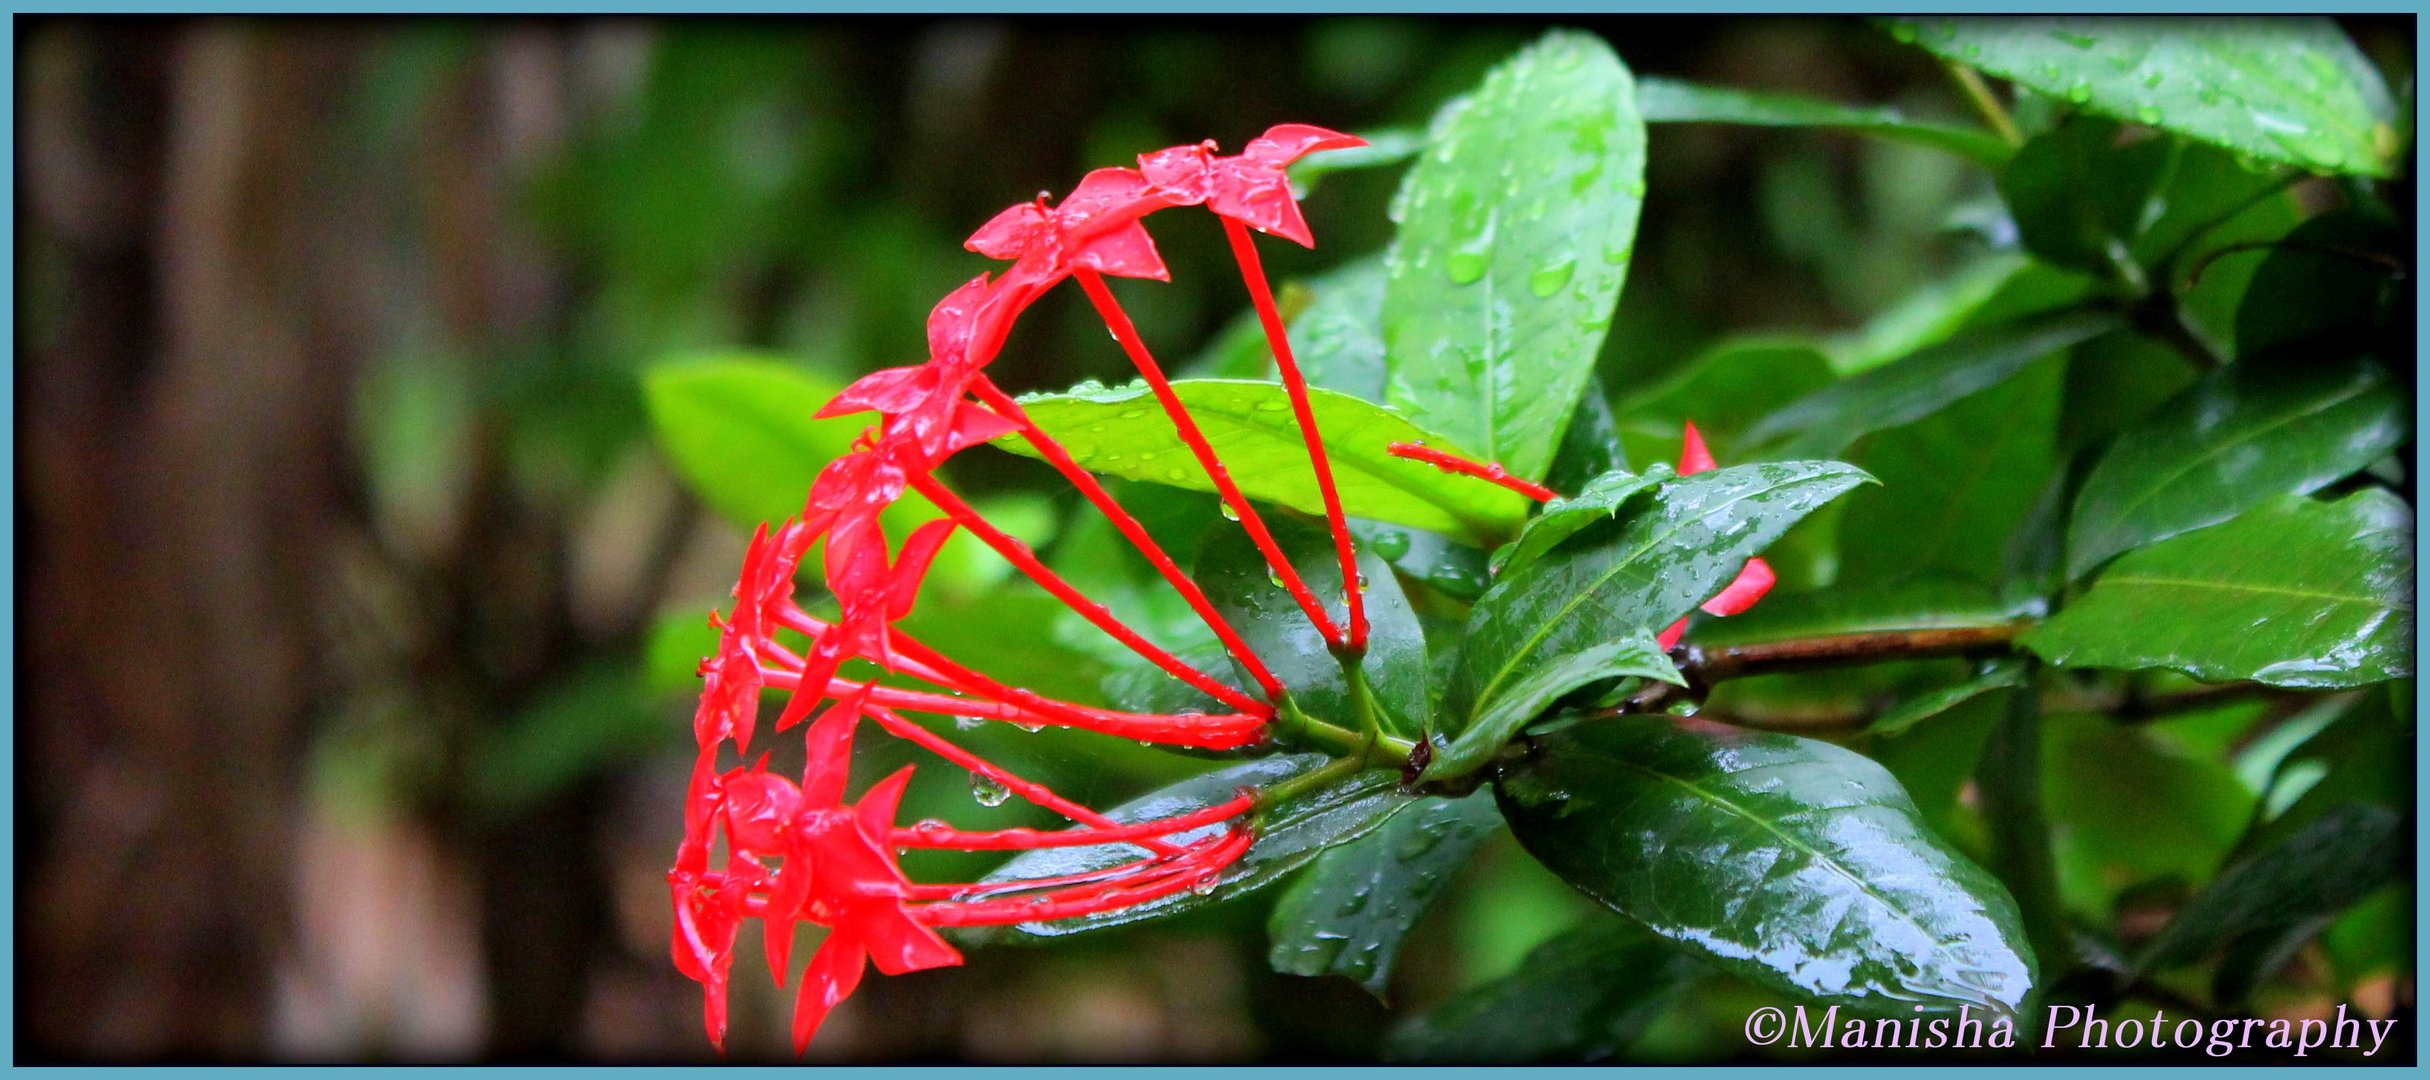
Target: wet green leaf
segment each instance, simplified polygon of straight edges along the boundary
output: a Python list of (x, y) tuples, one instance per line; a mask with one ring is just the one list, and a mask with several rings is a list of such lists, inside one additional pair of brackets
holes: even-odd
[(1307, 976), (1338, 974), (1353, 979), (1380, 999), (1385, 996), (1393, 966), (1405, 937), (1502, 822), (1491, 794), (1480, 792), (1456, 799), (1433, 797), (1422, 799), (1364, 838), (1327, 850), (1278, 902), (1269, 920), (1270, 962), (1276, 971)]
[(1834, 376), (1830, 360), (1815, 343), (1789, 339), (1753, 338), (1726, 341), (1701, 351), (1663, 381), (1620, 402), (1615, 410), (1631, 451), (1638, 461), (1675, 461), (1686, 421), (1693, 421), (1716, 454), (1724, 460), (1734, 459), (1740, 433), (1752, 422), (1832, 383)]
[(1622, 505), (1631, 497), (1675, 478), (1675, 472), (1667, 465), (1657, 465), (1641, 475), (1622, 470), (1609, 471), (1594, 478), (1574, 495), (1547, 502), (1539, 514), (1529, 520), (1516, 541), (1495, 551), (1492, 564), (1494, 574), (1512, 574), (1524, 570), (1563, 541), (1595, 523), (1616, 517)]
[(1825, 635), (1908, 630), (1997, 626), (2013, 622), (2019, 613), (1980, 583), (1944, 575), (1926, 575), (1902, 580), (1795, 593), (1775, 592), (1752, 609), (1737, 616), (1698, 623), (1694, 640), (1703, 645), (1724, 645)]
[(1891, 1015), (1951, 1011), (1963, 1005), (1999, 1014), (2015, 1014), (2036, 979), (2015, 906), (1997, 882), (1933, 835), (1894, 778), (1862, 755), (1825, 743), (1681, 718), (1625, 716), (1582, 721), (1534, 740), (1529, 758), (1500, 770), (1495, 789), (1515, 834), (1536, 858), (1606, 905), (1764, 988), (1796, 1000)]
[[(1276, 580), (1270, 567), (1242, 529), (1218, 531), (1203, 546), (1192, 575), (1220, 613), (1290, 692), (1293, 701), (1309, 716), (1357, 731), (1361, 726), (1342, 666), (1304, 610)], [(1365, 607), (1371, 631), (1360, 667), (1384, 715), (1377, 718), (1386, 731), (1409, 738), (1431, 727), (1426, 687), (1428, 661), (1423, 631), (1389, 566), (1372, 552), (1359, 552), (1359, 573), (1365, 580)], [(1342, 576), (1336, 551), (1328, 534), (1293, 522), (1271, 522), (1273, 537), (1336, 626), (1347, 626)], [(1245, 671), (1232, 680), (1237, 686), (1256, 687)]]
[(1946, 151), (1995, 169), (2008, 159), (2012, 148), (1988, 131), (1910, 119), (1894, 108), (1852, 106), (1796, 96), (1701, 85), (1668, 79), (1648, 78), (1638, 81), (1638, 105), (1646, 123), (1716, 123), (1785, 128), (1819, 127), (1848, 129), (1884, 139)]
[(1405, 178), (1383, 304), (1390, 402), (1417, 422), (1525, 478), (1543, 476), (1604, 340), (1632, 251), (1643, 189), (1644, 135), (1628, 71), (1599, 39), (1583, 34), (1556, 31), (1493, 71), (1473, 95), (1446, 109), (1430, 134), (1430, 149)]
[[(1350, 515), (1469, 537), (1496, 538), (1514, 533), (1528, 510), (1526, 498), (1487, 483), (1449, 477), (1429, 465), (1388, 455), (1387, 446), (1396, 442), (1423, 442), (1468, 457), (1467, 451), (1379, 407), (1340, 393), (1316, 389), (1309, 395), (1345, 510)], [(1204, 433), (1229, 473), (1247, 495), (1320, 516), (1325, 511), (1310, 459), (1284, 389), (1277, 383), (1228, 380), (1186, 380), (1174, 383), (1175, 392)], [(1065, 393), (1024, 397), (1022, 403), (1032, 419), (1091, 471), (1200, 491), (1214, 488), (1145, 385), (1115, 388), (1084, 387)], [(1032, 452), (1016, 436), (995, 444), (1016, 452)]]
[(1510, 1064), (1607, 1060), (1629, 1047), (1701, 972), (1692, 960), (1622, 920), (1601, 916), (1534, 949), (1514, 974), (1462, 994), (1430, 1012), (1401, 1022), (1389, 1035), (1384, 1050), (1387, 1060), (1447, 1064)]
[(2399, 446), (2410, 432), (2409, 409), (2380, 364), (2363, 358), (2279, 365), (2236, 364), (2217, 372), (2157, 409), (2147, 421), (2121, 434), (2095, 465), (2079, 492), (2069, 527), (2069, 576), (2080, 577), (2118, 553), (2221, 522), (2274, 495), (2308, 493), (2362, 469)]
[(1780, 458), (1837, 455), (1864, 434), (1913, 422), (2009, 379), (2035, 360), (2118, 327), (2119, 319), (2104, 313), (2073, 311), (2031, 318), (1966, 333), (1898, 361), (1846, 378), (1763, 418), (1743, 433), (1741, 445), (1763, 447)]
[(1461, 603), (1473, 602), (1489, 585), (1487, 552), (1434, 533), (1351, 519), (1348, 525), (1361, 544), (1390, 563), (1395, 570), (1414, 581)]
[(1568, 653), (1544, 653), (1535, 666), (1476, 700), (1470, 716), (1462, 717), (1451, 742), (1436, 752), (1424, 775), (1429, 779), (1463, 776), (1486, 764), (1519, 729), (1539, 718), (1560, 698), (1594, 683), (1624, 677), (1647, 678), (1684, 686), (1681, 675), (1651, 632), (1637, 629), (1611, 640), (1593, 642)]
[(2299, 689), (2350, 687), (2410, 675), (2413, 640), (2412, 510), (2387, 492), (2371, 488), (2332, 503), (2282, 495), (2228, 521), (2125, 554), (2101, 574), (2083, 596), (2022, 639), (2025, 645), (2061, 667), (2171, 668), (2208, 681), (2247, 679)]
[[(988, 941), (1014, 932), (1039, 938), (1054, 938), (1176, 914), (1252, 892), (1307, 864), (1328, 848), (1359, 839), (1417, 800), (1400, 791), (1397, 772), (1371, 769), (1318, 786), (1263, 811), (1256, 824), (1256, 841), (1243, 857), (1220, 873), (1212, 889), (1187, 891), (1097, 915), (962, 934), (965, 941)], [(1317, 753), (1262, 758), (1226, 767), (1169, 786), (1106, 812), (1117, 823), (1177, 816), (1229, 800), (1243, 787), (1264, 788), (1327, 765), (1331, 760)], [(1014, 857), (983, 880), (990, 884), (1085, 873), (1138, 859), (1141, 850), (1127, 843), (1084, 847), (1034, 850)], [(1227, 826), (1217, 825), (1174, 836), (1180, 843), (1202, 839)]]
[(1808, 461), (1735, 466), (1666, 482), (1618, 520), (1591, 526), (1521, 571), (1504, 576), (1475, 606), (1447, 704), (1453, 714), (1468, 714), (1475, 703), (1493, 700), (1550, 658), (1639, 632), (1656, 632), (1719, 591), (1753, 555), (1799, 519), (1869, 478), (1861, 471), (1841, 463)]
[(2072, 17), (1934, 18), (1893, 22), (1893, 32), (1951, 60), (1972, 65), (2096, 113), (2158, 127), (2260, 159), (2285, 162), (2324, 172), (2392, 176), (2398, 144), (2395, 107), (2383, 78), (2333, 21), (2325, 18), (2208, 17), (2198, 22), (2160, 18)]

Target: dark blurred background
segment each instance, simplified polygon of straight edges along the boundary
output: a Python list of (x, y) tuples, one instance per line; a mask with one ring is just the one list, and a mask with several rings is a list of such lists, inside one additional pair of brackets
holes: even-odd
[[(688, 628), (726, 597), (744, 534), (689, 495), (651, 440), (640, 380), (653, 365), (748, 352), (835, 378), (920, 359), (927, 307), (988, 264), (958, 244), (997, 209), (1149, 149), (1211, 137), (1231, 147), (1282, 120), (1360, 131), (1416, 125), (1545, 25), (1451, 20), (1202, 21), (1050, 20), (18, 20), (18, 1056), (22, 1059), (706, 1059), (697, 992), (668, 962), (665, 886), (688, 761)], [(1611, 386), (1642, 385), (1719, 333), (1776, 327), (1852, 329), (1982, 245), (1968, 225), (1988, 181), (1949, 157), (1835, 135), (1666, 126), (1654, 132), (1643, 237), (1603, 373)], [(1062, 948), (978, 951), (967, 968), (869, 982), (822, 1032), (813, 1060), (1301, 1060), (1368, 1057), (1389, 1014), (1352, 985), (1267, 971), (1263, 897)], [(1587, 19), (1637, 71), (1964, 118), (1943, 70), (1859, 21)], [(1507, 970), (1583, 904), (1509, 846), (1492, 848), (1409, 949), (1395, 1003), (1422, 1005)], [(1177, 283), (1137, 294), (1142, 329), (1181, 356), (1237, 313), (1213, 231), (1160, 230)], [(1394, 169), (1328, 177), (1308, 206), (1321, 247), (1269, 256), (1279, 276), (1313, 272), (1384, 245)], [(1045, 306), (996, 369), (1007, 386), (1046, 389), (1124, 369), (1083, 307)], [(781, 1058), (786, 999), (739, 965), (735, 1058)], [(959, 482), (982, 489), (1023, 483), (979, 470)], [(1688, 1031), (1668, 1051), (1724, 1053)]]

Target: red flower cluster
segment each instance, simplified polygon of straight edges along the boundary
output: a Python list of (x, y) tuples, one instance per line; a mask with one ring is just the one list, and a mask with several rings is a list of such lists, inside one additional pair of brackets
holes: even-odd
[[(1041, 199), (1004, 210), (965, 245), (1012, 266), (962, 285), (931, 311), (926, 362), (871, 374), (842, 391), (819, 415), (876, 412), (880, 423), (815, 479), (801, 516), (759, 531), (748, 549), (716, 654), (700, 665), (704, 684), (694, 724), (699, 751), (687, 801), (686, 830), (669, 877), (675, 916), (674, 962), (706, 989), (706, 1028), (722, 1046), (733, 946), (745, 919), (763, 920), (771, 974), (783, 985), (795, 926), (808, 921), (828, 930), (798, 989), (793, 1028), (798, 1050), (871, 964), (889, 975), (960, 963), (937, 928), (1036, 922), (1117, 910), (1208, 883), (1246, 852), (1255, 793), (1173, 818), (1121, 824), (983, 759), (902, 714), (912, 712), (1072, 727), (1149, 742), (1220, 750), (1262, 741), (1284, 687), (1144, 528), (985, 375), (1022, 311), (1065, 277), (1077, 278), (1273, 571), (1331, 643), (1352, 653), (1363, 647), (1367, 624), (1356, 584), (1347, 589), (1348, 626), (1334, 626), (1214, 453), (1103, 281), (1105, 275), (1166, 280), (1166, 269), (1140, 219), (1162, 208), (1203, 205), (1222, 219), (1287, 384), (1324, 497), (1347, 583), (1359, 577), (1306, 389), (1254, 249), (1250, 229), (1312, 244), (1283, 169), (1310, 151), (1364, 145), (1360, 139), (1313, 127), (1284, 124), (1227, 158), (1205, 143), (1142, 156), (1139, 169), (1096, 170), (1058, 205)], [(1232, 709), (1223, 713), (1137, 714), (1056, 700), (1001, 682), (925, 647), (894, 625), (911, 610), (930, 561), (954, 529), (967, 529), (1061, 601), (1149, 661)], [(1014, 432), (1029, 443), (1133, 544), (1212, 629), (1257, 688), (1241, 690), (1156, 647), (1042, 564), (1024, 544), (994, 527), (936, 479), (938, 465), (957, 451)], [(851, 746), (863, 719), (1075, 823), (1071, 829), (966, 832), (939, 821), (898, 827), (895, 812), (913, 770), (909, 766), (846, 801)], [(1016, 882), (928, 884), (908, 880), (895, 855), (908, 847), (995, 850), (1120, 844), (1137, 848), (1138, 858), (1087, 874)], [(764, 689), (787, 692), (778, 731), (804, 723), (807, 764), (798, 785), (757, 763), (720, 768), (724, 746), (749, 752)], [(823, 541), (822, 574), (838, 608), (832, 621), (815, 617), (793, 599), (797, 566)], [(946, 514), (892, 546), (878, 518), (907, 491), (917, 491)], [(934, 690), (880, 683), (879, 674), (907, 677)], [(855, 662), (873, 670), (846, 678)]]
[[(1262, 742), (1285, 692), (1281, 683), (1140, 523), (985, 374), (1023, 310), (1067, 277), (1077, 280), (1279, 582), (1337, 652), (1356, 657), (1369, 632), (1351, 540), (1302, 376), (1255, 248), (1252, 230), (1313, 244), (1283, 169), (1310, 151), (1364, 145), (1354, 137), (1303, 125), (1281, 125), (1227, 157), (1206, 142), (1142, 156), (1139, 169), (1097, 169), (1058, 205), (1044, 197), (1005, 210), (972, 235), (966, 247), (1012, 266), (963, 284), (931, 311), (926, 362), (867, 375), (836, 396), (819, 416), (874, 412), (880, 422), (816, 478), (800, 516), (756, 533), (746, 553), (729, 614), (711, 617), (721, 644), (699, 669), (705, 681), (694, 723), (698, 754), (688, 796), (685, 835), (670, 873), (676, 965), (705, 988), (707, 1032), (722, 1046), (733, 946), (746, 919), (763, 920), (768, 964), (781, 987), (798, 923), (827, 928), (797, 991), (792, 1035), (804, 1049), (829, 1011), (853, 991), (868, 964), (890, 975), (961, 963), (937, 928), (1050, 921), (1118, 910), (1210, 883), (1249, 848), (1256, 792), (1171, 818), (1121, 824), (989, 762), (904, 716), (905, 712), (1076, 728), (1153, 743), (1221, 750)], [(1202, 205), (1221, 219), (1294, 409), (1326, 510), (1347, 594), (1340, 626), (1311, 592), (1181, 403), (1103, 277), (1168, 278), (1142, 218), (1162, 208)], [(1142, 715), (1058, 700), (1000, 681), (926, 647), (895, 625), (912, 609), (930, 562), (954, 529), (966, 529), (1060, 601), (1147, 660), (1233, 711)], [(1208, 626), (1256, 688), (1237, 688), (1156, 646), (1072, 586), (937, 480), (939, 464), (961, 450), (1010, 433), (1023, 439), (1113, 525)], [(964, 831), (934, 820), (901, 827), (895, 819), (911, 766), (846, 799), (851, 748), (863, 720), (1074, 823), (1071, 829)], [(901, 849), (1006, 850), (1127, 844), (1138, 857), (1087, 874), (1009, 882), (934, 884), (911, 882), (896, 861)], [(767, 759), (721, 769), (724, 746), (748, 754), (765, 689), (787, 694), (777, 730), (803, 725), (808, 760), (799, 783), (768, 772)], [(793, 598), (798, 565), (822, 542), (821, 571), (838, 609), (833, 620), (815, 617)], [(946, 515), (891, 544), (879, 516), (910, 490)], [(1488, 466), (1424, 451), (1409, 454), (1546, 499), (1553, 493)], [(1771, 584), (1758, 560), (1706, 610), (1739, 611)], [(1683, 473), (1712, 466), (1691, 426)], [(896, 675), (932, 689), (879, 681)]]

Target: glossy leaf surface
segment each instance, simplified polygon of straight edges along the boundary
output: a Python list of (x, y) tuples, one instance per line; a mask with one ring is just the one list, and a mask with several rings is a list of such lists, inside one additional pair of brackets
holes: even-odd
[(1456, 799), (1425, 797), (1365, 837), (1326, 851), (1278, 902), (1269, 921), (1270, 963), (1276, 971), (1306, 976), (1341, 975), (1354, 980), (1379, 998), (1384, 997), (1403, 940), (1502, 821), (1491, 794), (1480, 792)]
[(2279, 496), (2232, 520), (2128, 553), (2104, 570), (2084, 595), (2021, 640), (2034, 651), (2062, 667), (2170, 668), (2210, 681), (2246, 679), (2292, 688), (2352, 687), (2411, 674), (2413, 639), (2413, 523), (2410, 508), (2384, 491), (2372, 488), (2330, 504), (2296, 496)]
[(1796, 1000), (1891, 1015), (1953, 1011), (1963, 1004), (1996, 1014), (2016, 1012), (2036, 978), (2015, 905), (1995, 880), (1932, 834), (1894, 777), (1861, 755), (1826, 743), (1680, 718), (1625, 716), (1583, 721), (1535, 739), (1527, 760), (1500, 770), (1495, 789), (1518, 840), (1540, 861), (1607, 906), (1770, 991)]
[[(1256, 841), (1241, 859), (1224, 869), (1212, 889), (1186, 891), (1122, 909), (1049, 923), (1026, 923), (1010, 929), (1037, 937), (1057, 937), (1169, 915), (1254, 891), (1313, 860), (1327, 848), (1358, 839), (1416, 800), (1400, 792), (1398, 775), (1388, 770), (1369, 770), (1322, 785), (1262, 811), (1256, 819)], [(1325, 765), (1329, 759), (1315, 753), (1260, 758), (1184, 780), (1106, 812), (1117, 823), (1176, 816), (1229, 800), (1243, 787), (1264, 788)], [(1038, 849), (1018, 855), (982, 880), (995, 883), (1086, 873), (1141, 858), (1142, 850), (1127, 843), (1086, 847)], [(1200, 839), (1225, 826), (1213, 826), (1174, 837), (1184, 842)], [(981, 941), (995, 936), (983, 930), (967, 936)]]
[(1639, 109), (1647, 123), (1720, 123), (1764, 127), (1798, 128), (1807, 127), (1848, 129), (1885, 139), (1951, 152), (1984, 166), (1997, 167), (2009, 158), (2010, 147), (1989, 131), (1914, 120), (1893, 108), (1853, 106), (1803, 97), (1695, 84), (1668, 79), (1645, 78), (1637, 86)]
[(1679, 672), (1650, 631), (1637, 630), (1610, 640), (1593, 642), (1568, 653), (1542, 653), (1535, 665), (1476, 700), (1468, 716), (1461, 718), (1452, 742), (1438, 750), (1424, 774), (1429, 778), (1460, 777), (1486, 764), (1518, 730), (1540, 717), (1560, 698), (1597, 682), (1624, 677), (1648, 678), (1683, 686)]
[[(1271, 569), (1243, 531), (1233, 527), (1213, 534), (1202, 549), (1192, 576), (1248, 646), (1286, 686), (1294, 702), (1310, 716), (1357, 731), (1360, 725), (1343, 668), (1304, 611), (1273, 578)], [(1360, 667), (1384, 715), (1378, 718), (1387, 732), (1410, 737), (1430, 727), (1426, 683), (1428, 660), (1422, 629), (1388, 564), (1368, 550), (1358, 558), (1371, 634)], [(1340, 567), (1332, 542), (1324, 533), (1289, 522), (1273, 522), (1274, 538), (1337, 626), (1347, 622)], [(1250, 684), (1245, 674), (1235, 682)]]
[(1514, 974), (1463, 993), (1429, 1013), (1404, 1021), (1389, 1035), (1384, 1054), (1393, 1061), (1486, 1064), (1606, 1060), (1628, 1048), (1700, 973), (1692, 960), (1623, 921), (1601, 916), (1534, 949)]
[(2215, 373), (2155, 411), (2147, 421), (2121, 434), (2086, 477), (2069, 524), (2069, 576), (2082, 576), (2116, 554), (2226, 520), (2272, 495), (2308, 493), (2365, 467), (2402, 444), (2410, 430), (2408, 406), (2379, 363), (2352, 358), (2337, 362), (2276, 365), (2234, 365)]
[(2385, 176), (2394, 172), (2396, 110), (2384, 80), (2335, 23), (2325, 18), (2206, 18), (2198, 23), (2162, 18), (2078, 17), (1936, 18), (1893, 22), (1892, 32), (1953, 61), (1975, 66), (2088, 110), (2157, 127), (2258, 158), (2320, 171)]
[(1476, 92), (1438, 117), (1427, 152), (1405, 178), (1383, 307), (1390, 403), (1419, 423), (1525, 479), (1542, 477), (1592, 370), (1625, 278), (1643, 194), (1644, 136), (1628, 71), (1600, 39), (1557, 31), (1494, 70)]

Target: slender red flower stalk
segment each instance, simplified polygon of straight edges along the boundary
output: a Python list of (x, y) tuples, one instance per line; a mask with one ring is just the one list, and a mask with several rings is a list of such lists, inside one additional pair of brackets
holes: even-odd
[(1387, 445), (1387, 451), (1391, 456), (1420, 461), (1449, 473), (1481, 479), (1515, 492), (1537, 502), (1546, 502), (1559, 497), (1558, 492), (1511, 474), (1498, 463), (1480, 463), (1428, 446), (1421, 442), (1397, 442)]
[(1128, 354), (1183, 440), (1284, 588), (1305, 611), (1310, 620), (1328, 640), (1337, 644), (1347, 640), (1268, 531), (1262, 518), (1237, 485), (1151, 355), (1138, 337), (1133, 324), (1098, 276), (1083, 269), (1074, 274), (1119, 343)]
[[(698, 749), (671, 884), (674, 963), (704, 987), (704, 1019), (712, 1040), (722, 1043), (734, 940), (746, 918), (764, 921), (770, 974), (783, 985), (798, 923), (827, 928), (798, 986), (792, 1033), (798, 1051), (872, 964), (886, 975), (959, 964), (962, 956), (935, 929), (1080, 918), (1148, 903), (1214, 882), (1254, 844), (1257, 792), (1157, 820), (1120, 822), (996, 764), (901, 714), (903, 710), (1036, 727), (1056, 725), (1170, 745), (1226, 750), (1262, 741), (1287, 689), (1139, 523), (984, 374), (1024, 310), (1066, 277), (1076, 277), (1165, 406), (1175, 427), (1314, 625), (1337, 645), (1364, 641), (1363, 602), (1351, 584), (1348, 631), (1333, 625), (1223, 468), (1101, 277), (1167, 278), (1142, 219), (1163, 208), (1202, 205), (1223, 218), (1293, 399), (1348, 581), (1356, 579), (1350, 538), (1306, 392), (1246, 229), (1312, 243), (1283, 168), (1310, 151), (1362, 144), (1356, 138), (1301, 125), (1281, 125), (1227, 158), (1205, 143), (1142, 156), (1139, 169), (1097, 169), (1058, 205), (1043, 197), (1005, 210), (972, 235), (966, 247), (1013, 265), (962, 284), (930, 312), (925, 363), (871, 373), (840, 392), (818, 415), (875, 412), (879, 423), (815, 479), (800, 516), (754, 534), (726, 614), (710, 616), (720, 645), (701, 665), (703, 688), (693, 725)], [(990, 677), (902, 633), (931, 561), (954, 531), (967, 530), (1062, 603), (1156, 667), (1235, 712), (1128, 713), (1053, 699)], [(938, 467), (964, 448), (1017, 432), (1112, 523), (1205, 622), (1264, 700), (1185, 663), (1074, 587), (940, 482)], [(962, 830), (944, 822), (895, 825), (911, 766), (845, 799), (854, 736), (861, 720), (1073, 823), (1067, 830)], [(1026, 881), (913, 883), (895, 861), (899, 848), (999, 851), (1099, 846), (1142, 853), (1096, 870)], [(802, 726), (807, 760), (799, 783), (768, 773), (765, 761), (721, 768), (724, 750), (749, 751), (764, 690), (785, 694), (777, 730)], [(918, 492), (945, 514), (892, 544), (880, 516), (907, 492)], [(794, 599), (796, 573), (814, 546), (835, 615), (813, 616)]]
[(1287, 332), (1247, 227), (1238, 218), (1224, 218), (1226, 233), (1295, 414), (1321, 494), (1329, 527), (1334, 539), (1345, 590), (1348, 628), (1345, 646), (1354, 653), (1364, 649), (1368, 627), (1356, 558), (1328, 457), (1317, 427), (1307, 385), (1290, 347)]

